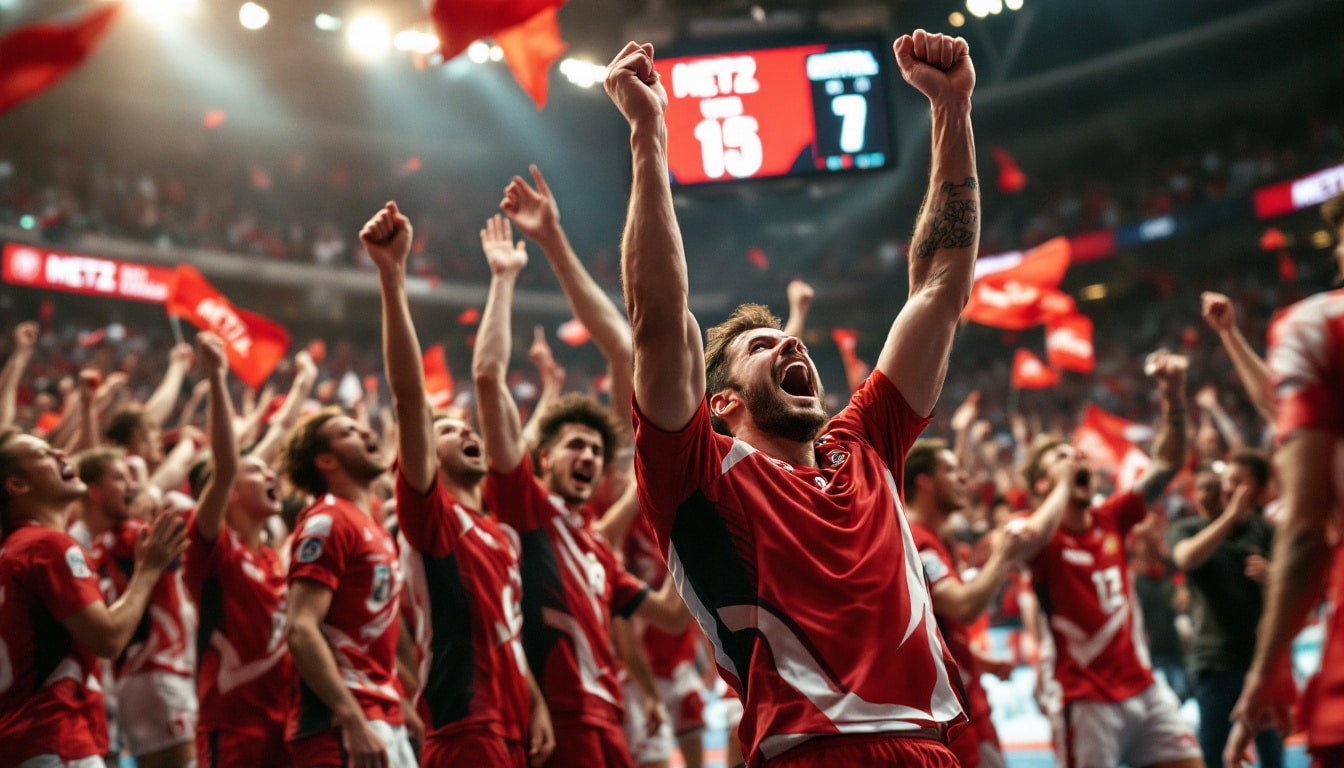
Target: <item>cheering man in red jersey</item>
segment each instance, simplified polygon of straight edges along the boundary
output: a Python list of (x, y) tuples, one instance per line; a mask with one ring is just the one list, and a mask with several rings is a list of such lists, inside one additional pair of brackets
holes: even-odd
[(110, 607), (103, 600), (98, 579), (77, 542), (64, 532), (68, 509), (87, 489), (61, 451), (52, 449), (46, 442), (11, 428), (0, 431), (0, 527), (5, 535), (0, 547), (0, 753), (7, 764), (101, 768), (108, 748), (108, 730), (97, 659), (119, 656), (139, 626), (153, 590), (166, 569), (187, 547), (182, 518), (164, 514), (138, 536), (131, 579)]
[(307, 415), (287, 438), (284, 451), (287, 474), (294, 485), (316, 499), (297, 519), (291, 547), (287, 598), (288, 642), (300, 681), (289, 714), (286, 737), (295, 764), (336, 768), (409, 768), (416, 764), (401, 710), (401, 695), (396, 683), (396, 652), (400, 629), (399, 598), (403, 581), (394, 540), (371, 515), (371, 483), (388, 469), (374, 433), (333, 407)]
[(910, 260), (910, 296), (895, 320), (872, 375), (840, 414), (828, 421), (817, 371), (800, 340), (784, 334), (766, 308), (746, 304), (709, 332), (707, 349), (687, 302), (687, 269), (666, 167), (666, 94), (654, 67), (652, 45), (627, 44), (608, 68), (605, 88), (630, 125), (634, 179), (621, 257), (635, 352), (636, 466), (641, 502), (684, 598), (709, 638), (722, 675), (744, 700), (741, 742), (751, 765), (958, 765), (946, 744), (948, 727), (966, 720), (954, 683), (956, 673), (940, 637), (899, 494), (906, 452), (928, 422), (944, 380), (956, 325), (970, 292), (979, 232), (979, 192), (969, 109), (975, 76), (966, 41), (919, 31), (895, 41), (894, 50), (901, 73), (931, 101), (933, 161), (929, 191), (917, 222)]
[(209, 382), (208, 423), (212, 460), (189, 532), (190, 545), (184, 561), (184, 583), (197, 606), (199, 625), (197, 640), (200, 668), (196, 679), (200, 706), (195, 749), (200, 768), (240, 768), (289, 765), (284, 733), (293, 678), (292, 663), (285, 640), (286, 571), (279, 552), (266, 541), (265, 522), (282, 508), (276, 475), (265, 463), (254, 457), (240, 458), (227, 383), (227, 363), (222, 341), (212, 333), (198, 335), (198, 354)]
[(432, 417), (427, 400), (419, 341), (410, 314), (405, 284), (412, 234), (410, 221), (391, 202), (367, 222), (360, 238), (379, 271), (382, 298), (385, 367), (397, 410), (398, 440), (397, 519), (410, 548), (402, 553), (420, 658), (420, 706), (429, 729), (422, 764), (431, 767), (482, 765), (516, 768), (544, 763), (554, 746), (554, 736), (544, 699), (529, 670), (522, 648), (522, 587), (516, 543), (484, 508), (481, 485), (488, 473), (483, 446), (470, 425), (449, 416)]

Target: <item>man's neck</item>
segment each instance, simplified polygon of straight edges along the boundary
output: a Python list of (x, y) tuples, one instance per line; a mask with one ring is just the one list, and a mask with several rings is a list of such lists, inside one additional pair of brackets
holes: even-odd
[(440, 469), (439, 474), (439, 480), (448, 495), (461, 505), (480, 513), (484, 513), (482, 494), (483, 479), (479, 479), (473, 482), (459, 482)]
[(260, 552), (263, 545), (263, 533), (265, 529), (265, 521), (254, 519), (241, 509), (229, 508), (226, 517), (229, 528), (237, 535), (244, 545), (256, 552)]
[(775, 459), (781, 460), (793, 466), (816, 468), (814, 444), (812, 440), (799, 441), (766, 432), (754, 426), (743, 426), (733, 436), (760, 452)]
[(44, 527), (62, 531), (66, 530), (68, 517), (67, 512), (69, 504), (52, 504), (36, 505), (31, 508), (15, 510), (11, 518), (20, 522), (29, 522)]
[(1077, 532), (1086, 531), (1092, 523), (1091, 505), (1071, 499), (1066, 506), (1061, 523), (1062, 527)]
[(341, 475), (328, 478), (328, 492), (353, 504), (372, 517), (370, 484), (357, 482), (345, 475)]

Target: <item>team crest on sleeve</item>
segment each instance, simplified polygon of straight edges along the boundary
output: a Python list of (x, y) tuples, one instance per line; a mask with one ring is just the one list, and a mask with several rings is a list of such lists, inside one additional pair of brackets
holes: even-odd
[(848, 459), (849, 455), (848, 453), (837, 449), (838, 450), (831, 450), (827, 455), (827, 459), (832, 469), (833, 468), (837, 468), (843, 464)]
[(1117, 554), (1120, 550), (1120, 547), (1118, 537), (1112, 534), (1107, 534), (1103, 541), (1103, 553), (1109, 555)]
[(89, 578), (92, 574), (79, 545), (73, 545), (65, 552), (65, 560), (73, 575), (77, 578)]
[(321, 557), (323, 550), (323, 543), (322, 539), (314, 537), (303, 539), (300, 544), (297, 554), (297, 560), (301, 563), (313, 563)]
[(934, 552), (925, 550), (918, 553), (921, 560), (927, 579), (930, 584), (934, 584), (943, 578), (949, 575), (949, 570), (943, 560)]
[(326, 536), (330, 534), (334, 520), (330, 514), (317, 514), (310, 517), (305, 523), (299, 534), (302, 537)]

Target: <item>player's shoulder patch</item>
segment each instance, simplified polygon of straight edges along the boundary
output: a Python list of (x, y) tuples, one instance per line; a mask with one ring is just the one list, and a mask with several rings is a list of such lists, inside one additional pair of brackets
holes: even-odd
[(296, 555), (297, 561), (301, 563), (311, 563), (316, 561), (321, 557), (324, 547), (323, 539), (318, 537), (311, 537), (301, 540)]
[(71, 572), (75, 577), (81, 579), (88, 578), (93, 574), (86, 561), (82, 549), (77, 543), (69, 547), (65, 553), (65, 560)]
[(325, 537), (329, 535), (332, 529), (333, 523), (333, 515), (326, 513), (319, 513), (311, 516), (307, 519), (299, 532), (299, 537)]
[(943, 559), (938, 553), (930, 549), (925, 549), (919, 551), (919, 556), (929, 583), (933, 584), (948, 576), (950, 571)]

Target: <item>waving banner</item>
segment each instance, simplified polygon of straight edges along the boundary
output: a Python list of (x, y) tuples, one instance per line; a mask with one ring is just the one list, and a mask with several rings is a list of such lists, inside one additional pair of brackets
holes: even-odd
[(231, 368), (240, 379), (255, 389), (263, 384), (283, 357), (290, 343), (290, 335), (283, 325), (262, 316), (234, 306), (191, 265), (182, 264), (175, 270), (165, 304), (169, 316), (184, 318), (200, 329), (213, 331), (224, 341), (226, 354)]

